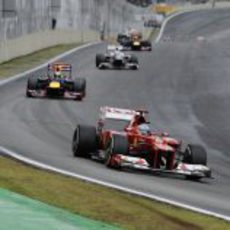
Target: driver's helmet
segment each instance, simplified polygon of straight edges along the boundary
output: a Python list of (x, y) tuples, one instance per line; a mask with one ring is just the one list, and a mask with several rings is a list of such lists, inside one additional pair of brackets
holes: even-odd
[(55, 71), (54, 74), (54, 78), (61, 78), (61, 71)]
[(120, 51), (118, 47), (116, 47), (114, 51), (116, 54), (120, 53)]
[(148, 135), (152, 132), (150, 132), (150, 127), (147, 125), (149, 124), (143, 123), (139, 125), (138, 124), (138, 129), (142, 135)]

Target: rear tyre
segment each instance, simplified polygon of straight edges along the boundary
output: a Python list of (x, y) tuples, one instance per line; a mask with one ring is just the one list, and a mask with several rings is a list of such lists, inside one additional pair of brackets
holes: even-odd
[(97, 53), (96, 58), (95, 64), (97, 68), (98, 68), (101, 63), (105, 62), (105, 55), (103, 54), (98, 54)]
[(186, 149), (184, 153), (184, 157), (183, 162), (185, 163), (192, 164), (196, 164), (207, 165), (207, 153), (203, 146), (199, 145), (197, 145), (189, 144)]
[(138, 64), (138, 59), (135, 55), (131, 55), (130, 60), (131, 64), (132, 63)]
[(77, 126), (74, 132), (72, 143), (72, 148), (73, 156), (76, 157), (82, 157), (89, 158), (91, 153), (95, 152), (97, 149), (97, 134), (96, 129), (94, 126), (82, 125), (77, 125)]
[(74, 92), (82, 93), (80, 94), (82, 95), (78, 98), (81, 99), (84, 97), (85, 97), (86, 93), (86, 79), (82, 78), (76, 78), (74, 81)]
[(27, 88), (26, 95), (27, 97), (31, 97), (31, 93), (30, 95), (29, 90), (36, 90), (37, 88), (37, 81), (38, 81), (36, 77), (31, 76), (31, 77), (28, 78), (27, 84)]
[(117, 154), (126, 155), (128, 155), (129, 149), (129, 144), (128, 140), (126, 136), (117, 135), (113, 135), (109, 140), (107, 144), (107, 146), (105, 150), (105, 164), (107, 167), (119, 169), (120, 167), (118, 160), (115, 158)]
[(144, 48), (148, 48), (149, 51), (153, 50), (152, 49), (152, 45), (149, 41), (145, 40), (147, 41), (142, 41), (142, 45)]
[(134, 65), (130, 68), (133, 70), (137, 70), (138, 68), (138, 66), (139, 62), (138, 64), (138, 59), (135, 55), (131, 55), (129, 62), (133, 64)]

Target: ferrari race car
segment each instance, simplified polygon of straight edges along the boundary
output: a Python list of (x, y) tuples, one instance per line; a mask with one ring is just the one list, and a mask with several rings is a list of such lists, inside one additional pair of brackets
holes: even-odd
[(96, 57), (96, 67), (100, 69), (130, 69), (135, 70), (139, 69), (139, 65), (137, 57), (133, 55), (129, 54), (125, 54), (125, 53), (121, 51), (121, 47), (117, 46), (108, 46), (105, 54), (97, 54)]
[[(199, 179), (205, 177), (211, 177), (211, 169), (205, 165), (207, 165), (207, 155), (206, 151), (202, 146), (194, 144), (183, 145), (182, 141), (174, 138), (165, 133), (159, 132), (153, 132), (148, 128), (147, 113), (149, 112), (142, 110), (132, 110), (109, 107), (101, 107), (101, 115), (97, 127), (93, 126), (79, 124), (75, 129), (72, 142), (72, 149), (74, 157), (80, 157), (91, 158), (103, 162), (107, 167), (119, 169), (125, 168), (143, 170), (149, 171), (155, 173), (166, 173), (182, 175), (189, 179)], [(116, 121), (115, 126), (106, 127), (106, 122)], [(118, 124), (122, 127), (118, 128)]]
[[(128, 51), (130, 50), (135, 51), (151, 51), (152, 49), (152, 45), (150, 41), (146, 40), (143, 39), (142, 35), (139, 31), (133, 30), (132, 29), (128, 35), (125, 35), (124, 33), (123, 38), (120, 33), (119, 36), (117, 38), (118, 43), (123, 46), (123, 50)], [(124, 39), (121, 39), (122, 38)]]
[(54, 63), (48, 65), (48, 74), (40, 77), (32, 76), (28, 77), (26, 93), (27, 97), (46, 97), (61, 98), (81, 100), (86, 94), (86, 81), (84, 78), (80, 78), (72, 79), (72, 68), (70, 64), (60, 63)]

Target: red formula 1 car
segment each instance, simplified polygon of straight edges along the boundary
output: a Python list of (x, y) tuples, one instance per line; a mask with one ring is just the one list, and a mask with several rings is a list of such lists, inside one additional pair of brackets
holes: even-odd
[[(73, 155), (76, 157), (82, 157), (91, 158), (102, 161), (108, 167), (117, 169), (126, 168), (145, 170), (157, 173), (167, 173), (184, 175), (188, 178), (193, 179), (199, 179), (205, 177), (211, 177), (211, 171), (209, 167), (207, 167), (207, 154), (203, 146), (191, 144), (184, 146), (181, 141), (171, 137), (165, 133), (152, 132), (149, 128), (147, 118), (147, 111), (141, 110), (131, 110), (108, 107), (101, 107), (101, 115), (97, 127), (85, 125), (77, 125), (73, 136), (72, 147)], [(116, 121), (115, 127), (105, 128), (106, 124), (110, 121)], [(119, 130), (117, 122), (123, 127)]]
[(34, 76), (30, 76), (28, 80), (27, 85), (26, 93), (27, 97), (52, 97), (59, 98), (74, 99), (81, 100), (86, 94), (86, 81), (84, 78), (80, 78), (72, 79), (72, 68), (70, 64), (60, 63), (54, 63), (48, 65), (48, 74), (38, 77)]
[(132, 50), (133, 51), (151, 51), (152, 49), (152, 45), (150, 41), (148, 40), (144, 40), (141, 32), (135, 30), (131, 30), (126, 40), (119, 41), (121, 40), (117, 39), (123, 47), (123, 50), (126, 51)]

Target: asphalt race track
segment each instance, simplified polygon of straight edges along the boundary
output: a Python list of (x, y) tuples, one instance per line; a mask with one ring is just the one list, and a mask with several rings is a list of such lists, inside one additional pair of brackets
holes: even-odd
[[(47, 99), (29, 99), (25, 97), (26, 83), (27, 78), (15, 81), (1, 88), (0, 95), (0, 145), (10, 149), (32, 159), (66, 170), (122, 186), (171, 199), (225, 215), (230, 216), (230, 201), (229, 197), (230, 185), (230, 120), (230, 38), (230, 10), (215, 10), (189, 13), (175, 17), (168, 23), (161, 39), (154, 47), (152, 52), (137, 52), (140, 62), (140, 71), (132, 71), (96, 70), (95, 65), (95, 54), (104, 50), (105, 44), (92, 46), (69, 56), (63, 60), (73, 64), (73, 73), (77, 76), (84, 76), (87, 80), (87, 95), (83, 102)], [(208, 152), (208, 164), (212, 168), (214, 179), (195, 182), (179, 178), (164, 176), (155, 176), (141, 173), (125, 172), (108, 169), (102, 164), (84, 159), (73, 158), (71, 151), (71, 143), (73, 131), (77, 123), (95, 124), (98, 117), (99, 107), (106, 105), (127, 108), (144, 108), (149, 109), (153, 128), (163, 130), (188, 142), (204, 144)]]

